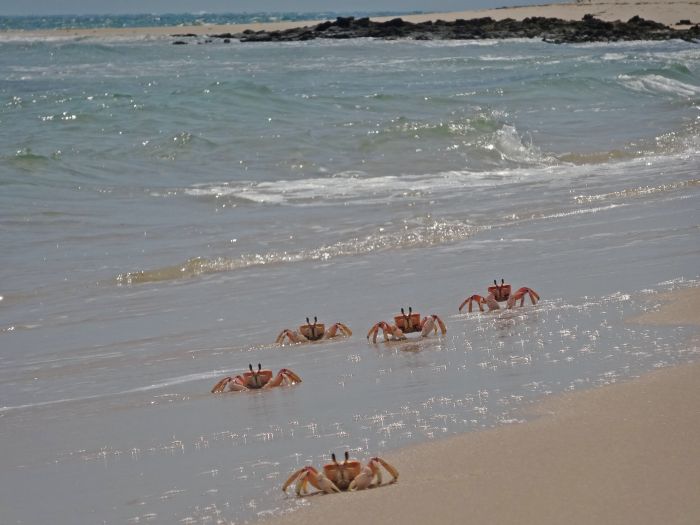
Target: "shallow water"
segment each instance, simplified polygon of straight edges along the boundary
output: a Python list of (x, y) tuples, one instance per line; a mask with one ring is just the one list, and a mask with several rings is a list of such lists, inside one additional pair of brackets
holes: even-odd
[[(665, 328), (624, 324), (625, 317), (658, 306), (657, 292), (698, 285), (700, 50), (691, 44), (675, 42), (552, 46), (533, 41), (457, 42), (377, 42), (368, 40), (290, 44), (171, 46), (168, 40), (0, 41), (0, 233), (3, 249), (0, 255), (0, 502), (6, 523), (173, 523), (240, 522), (290, 510), (305, 502), (283, 496), (279, 488), (292, 470), (308, 462), (318, 465), (346, 449), (362, 459), (405, 445), (518, 420), (512, 409), (547, 395), (609, 383), (698, 358), (697, 333), (690, 327)], [(445, 319), (446, 337), (372, 346), (363, 337), (371, 325), (407, 306)], [(538, 290), (543, 302), (519, 310), (467, 315), (456, 312), (463, 299), (500, 277)], [(291, 367), (305, 379), (301, 385), (271, 391), (213, 396), (207, 392), (219, 378), (259, 362), (272, 369)], [(315, 315), (327, 323), (343, 321), (356, 332), (351, 339), (281, 348), (271, 344), (278, 332)]]

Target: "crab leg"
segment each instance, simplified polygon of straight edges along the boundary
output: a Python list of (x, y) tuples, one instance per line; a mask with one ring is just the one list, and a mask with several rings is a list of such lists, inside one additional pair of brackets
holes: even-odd
[(532, 304), (535, 305), (540, 298), (538, 294), (533, 290), (526, 287), (521, 287), (523, 288), (518, 289), (514, 294), (510, 296), (507, 302), (507, 307), (511, 308), (515, 305), (518, 300), (520, 300), (520, 306), (523, 306), (525, 301), (525, 296), (529, 296)]
[[(392, 476), (392, 480), (388, 484), (394, 483), (398, 481), (399, 473), (395, 467), (379, 457), (375, 457), (370, 460), (370, 464), (377, 462), (383, 466)], [(377, 469), (378, 473), (379, 471), (378, 467)]]
[(276, 344), (284, 344), (285, 335), (289, 341), (289, 342), (294, 343), (307, 342), (308, 340), (304, 335), (298, 332), (289, 329), (285, 329), (280, 333), (276, 339)]
[(470, 313), (472, 312), (473, 304), (475, 301), (481, 313), (485, 311), (482, 305), (486, 300), (482, 296), (478, 295), (472, 295), (463, 302), (459, 307), (459, 311), (461, 312), (464, 306), (468, 304), (468, 312)]
[(385, 341), (388, 341), (387, 328), (386, 330), (387, 323), (381, 321), (372, 326), (367, 335), (368, 341), (372, 335), (372, 343), (376, 343), (378, 331), (381, 327)]

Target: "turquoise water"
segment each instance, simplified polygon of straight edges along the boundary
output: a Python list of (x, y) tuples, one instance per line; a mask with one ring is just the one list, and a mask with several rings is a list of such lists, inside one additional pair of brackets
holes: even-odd
[[(0, 37), (0, 466), (0, 503), (6, 523), (195, 523), (252, 520), (296, 508), (300, 501), (283, 497), (279, 487), (294, 468), (308, 462), (318, 465), (347, 448), (361, 459), (414, 443), (518, 420), (512, 409), (549, 394), (619, 381), (655, 368), (698, 359), (697, 335), (690, 327), (658, 328), (625, 324), (625, 317), (658, 306), (657, 292), (698, 285), (700, 169), (700, 47), (682, 42), (554, 46), (535, 41), (423, 42), (356, 40), (329, 42), (171, 46), (170, 39), (45, 39)], [(407, 306), (445, 319), (448, 336), (395, 345), (369, 345), (364, 336), (371, 325)], [(467, 315), (456, 312), (463, 299), (500, 277), (538, 290), (544, 301), (517, 311)], [(219, 378), (259, 362), (274, 370), (289, 366), (305, 379), (301, 385), (276, 391), (212, 396), (208, 391)], [(279, 331), (315, 315), (328, 323), (342, 321), (355, 330), (353, 338), (337, 342), (280, 348), (271, 344)]]
[(340, 13), (330, 12), (288, 12), (270, 13), (266, 12), (250, 13), (214, 13), (202, 12), (198, 13), (130, 14), (88, 15), (0, 16), (0, 30), (37, 30), (115, 28), (189, 26), (216, 24), (238, 24), (317, 20), (332, 20), (339, 16), (374, 17), (414, 14), (418, 12), (375, 11), (371, 12), (349, 11)]

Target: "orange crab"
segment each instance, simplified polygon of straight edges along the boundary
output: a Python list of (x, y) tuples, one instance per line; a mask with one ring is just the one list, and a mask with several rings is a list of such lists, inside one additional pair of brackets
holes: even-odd
[(292, 343), (296, 343), (314, 341), (342, 336), (348, 337), (352, 335), (352, 331), (344, 323), (336, 323), (332, 325), (326, 333), (325, 328), (325, 324), (317, 322), (317, 317), (314, 317), (314, 323), (312, 324), (307, 316), (306, 320), (307, 324), (299, 326), (297, 331), (286, 329), (282, 330), (276, 339), (276, 344), (283, 344), (286, 337)]
[(475, 302), (481, 312), (485, 311), (483, 305), (486, 304), (490, 310), (495, 310), (500, 309), (499, 302), (506, 302), (508, 310), (512, 308), (516, 305), (517, 301), (520, 301), (520, 306), (524, 306), (525, 297), (529, 295), (532, 305), (536, 304), (540, 297), (535, 291), (530, 288), (526, 287), (519, 288), (515, 293), (511, 294), (511, 285), (505, 283), (503, 278), (500, 285), (494, 279), (494, 286), (488, 287), (488, 294), (485, 298), (479, 295), (473, 295), (467, 298), (459, 307), (460, 313), (464, 306), (468, 304), (468, 312), (472, 312), (473, 303)]
[(435, 314), (427, 316), (422, 319), (419, 313), (413, 313), (411, 306), (407, 315), (402, 307), (401, 314), (394, 317), (395, 324), (390, 324), (384, 321), (381, 321), (372, 326), (367, 335), (368, 341), (372, 336), (372, 342), (376, 343), (378, 332), (381, 327), (383, 335), (385, 341), (394, 340), (406, 340), (405, 333), (420, 332), (421, 337), (426, 337), (432, 331), (437, 332), (439, 327), (442, 335), (446, 335), (446, 327), (443, 321)]
[(285, 385), (292, 385), (302, 382), (301, 377), (291, 370), (283, 367), (273, 378), (273, 372), (268, 369), (262, 369), (260, 362), (257, 371), (255, 371), (252, 364), (249, 364), (250, 371), (239, 375), (226, 377), (221, 380), (212, 388), (211, 393), (217, 393), (224, 392), (228, 386), (229, 391), (247, 391), (253, 389), (265, 389)]
[(382, 474), (380, 466), (384, 468), (392, 477), (388, 484), (397, 482), (399, 474), (397, 469), (381, 458), (375, 456), (369, 460), (368, 464), (363, 466), (358, 460), (349, 460), (349, 454), (346, 450), (344, 463), (337, 462), (336, 455), (332, 453), (332, 463), (325, 464), (321, 472), (312, 466), (303, 467), (295, 472), (287, 479), (282, 488), (285, 493), (290, 485), (296, 481), (296, 494), (300, 497), (308, 493), (308, 483), (319, 491), (330, 494), (345, 491), (355, 491), (380, 486), (382, 482)]

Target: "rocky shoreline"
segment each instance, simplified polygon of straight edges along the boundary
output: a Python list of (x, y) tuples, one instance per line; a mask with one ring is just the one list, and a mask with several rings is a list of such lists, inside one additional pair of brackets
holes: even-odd
[(444, 21), (440, 20), (412, 23), (399, 18), (383, 22), (375, 22), (367, 18), (342, 17), (315, 25), (275, 31), (259, 31), (247, 30), (240, 33), (225, 33), (202, 36), (192, 33), (170, 35), (177, 39), (173, 44), (225, 42), (236, 40), (243, 42), (283, 42), (304, 41), (322, 38), (331, 39), (369, 38), (392, 40), (397, 39), (430, 40), (459, 40), (525, 38), (539, 38), (546, 42), (557, 43), (607, 42), (641, 40), (661, 40), (680, 39), (696, 43), (700, 40), (700, 24), (690, 25), (690, 21), (680, 20), (678, 25), (688, 25), (688, 29), (674, 29), (660, 23), (634, 16), (626, 22), (619, 21), (607, 22), (588, 14), (578, 21), (569, 21), (556, 18), (530, 17), (520, 21), (512, 19), (495, 20), (489, 17), (466, 20)]

